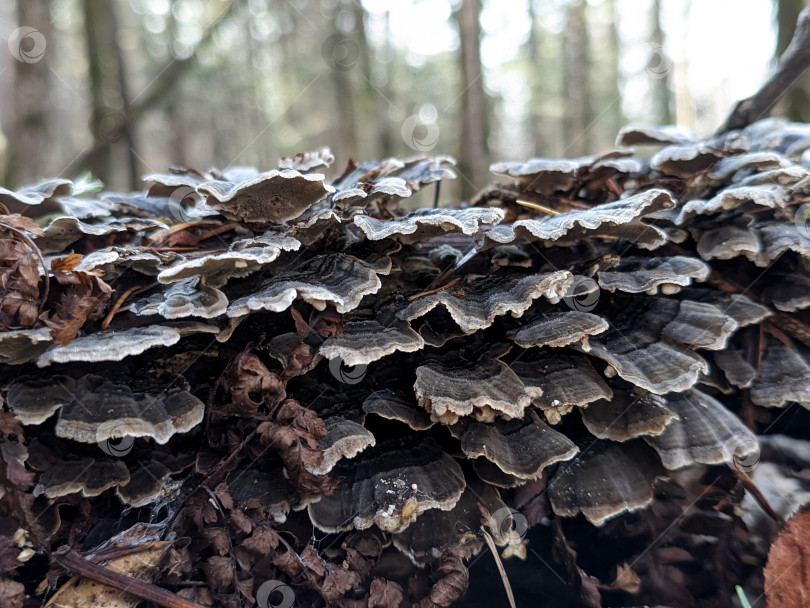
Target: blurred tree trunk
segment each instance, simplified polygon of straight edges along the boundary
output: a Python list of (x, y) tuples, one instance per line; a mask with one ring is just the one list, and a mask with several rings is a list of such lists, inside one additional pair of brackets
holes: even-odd
[(121, 51), (117, 44), (118, 26), (115, 11), (115, 2), (104, 0), (84, 0), (83, 5), (91, 103), (91, 112), (89, 126), (94, 139), (93, 152), (83, 159), (83, 168), (90, 170), (93, 175), (106, 183), (113, 182), (113, 146), (121, 141), (126, 147), (129, 186), (134, 188), (138, 179), (138, 171), (133, 139), (133, 126), (127, 119), (129, 104), (125, 68)]
[[(390, 40), (390, 11), (386, 10), (384, 14), (386, 36), (384, 38), (383, 47), (380, 51), (388, 62), (388, 69), (380, 69), (384, 82), (378, 87), (379, 93), (375, 94), (376, 106), (375, 116), (376, 120), (377, 139), (379, 147), (379, 157), (384, 158), (393, 156), (395, 152), (395, 136), (397, 131), (392, 125), (390, 114), (397, 107), (396, 90), (393, 85), (396, 76), (395, 71), (395, 60)], [(373, 81), (374, 76), (370, 71), (369, 76)]]
[[(144, 115), (156, 107), (165, 104), (170, 95), (194, 63), (197, 53), (210, 44), (217, 30), (235, 11), (241, 4), (236, 0), (228, 0), (209, 27), (205, 29), (198, 43), (188, 56), (170, 59), (149, 82), (148, 86), (141, 91), (133, 103), (127, 104), (126, 90), (120, 87), (126, 72), (122, 65), (120, 52), (114, 36), (109, 42), (109, 32), (118, 32), (114, 16), (109, 10), (104, 11), (104, 0), (84, 0), (85, 18), (89, 13), (92, 23), (85, 22), (90, 74), (90, 88), (95, 108), (96, 96), (92, 93), (98, 85), (94, 83), (94, 78), (103, 78), (104, 83), (111, 82), (106, 71), (110, 64), (105, 54), (104, 59), (92, 51), (103, 48), (119, 58), (112, 62), (115, 68), (121, 67), (120, 79), (116, 74), (112, 74), (112, 83), (117, 80), (117, 89), (112, 89), (113, 99), (120, 99), (121, 111), (102, 106), (107, 112), (92, 112), (90, 123), (91, 131), (97, 136), (92, 148), (72, 165), (82, 168), (89, 168), (96, 164), (103, 166), (104, 162), (99, 158), (110, 152), (110, 140), (119, 140), (124, 136), (130, 143), (127, 150), (130, 160), (130, 174), (135, 175), (134, 160), (137, 156), (133, 142), (136, 125)], [(113, 19), (109, 30), (98, 31), (99, 21), (105, 14)], [(214, 144), (219, 151), (225, 145), (218, 139)], [(94, 61), (102, 73), (93, 73)], [(91, 31), (95, 33), (91, 40), (89, 35)]]
[(565, 154), (582, 155), (591, 150), (590, 126), (593, 121), (593, 112), (591, 102), (589, 39), (586, 10), (587, 4), (585, 0), (576, 0), (568, 5), (563, 47), (563, 103), (567, 104), (564, 116), (564, 140), (567, 146)]
[[(353, 4), (355, 26), (354, 35), (359, 48), (359, 62), (364, 82), (362, 87), (361, 110), (362, 127), (359, 132), (365, 135), (362, 147), (351, 151), (353, 157), (365, 150), (364, 156), (379, 158), (389, 157), (394, 154), (393, 130), (388, 117), (388, 108), (392, 93), (390, 89), (391, 74), (385, 74), (385, 80), (376, 86), (374, 82), (376, 75), (373, 71), (372, 49), (366, 31), (366, 12), (361, 2), (357, 2)], [(389, 18), (388, 10), (385, 14), (386, 26)], [(384, 43), (387, 47), (390, 43), (386, 36)]]
[[(783, 114), (793, 121), (810, 122), (810, 75), (804, 75), (792, 87), (780, 103)], [(776, 55), (780, 56), (787, 47), (793, 35), (799, 14), (807, 4), (806, 0), (777, 0), (777, 25), (778, 29)]]
[(486, 184), (489, 176), (488, 172), (489, 158), (487, 139), (487, 105), (483, 85), (482, 65), (480, 55), (481, 28), (480, 23), (481, 0), (463, 0), (456, 14), (461, 43), (462, 91), (461, 95), (462, 109), (460, 113), (460, 145), (458, 166), (461, 179), (462, 199), (467, 200)]
[(333, 98), (336, 108), (338, 140), (335, 147), (335, 152), (338, 157), (345, 159), (355, 154), (358, 140), (357, 129), (357, 98), (351, 76), (352, 72), (357, 68), (356, 63), (359, 59), (360, 48), (354, 36), (344, 36), (338, 26), (338, 20), (340, 16), (341, 10), (350, 10), (343, 7), (342, 3), (338, 2), (331, 19), (331, 34), (333, 38), (332, 54), (327, 61), (330, 69), (334, 94)]
[(5, 169), (4, 183), (13, 187), (36, 180), (52, 169), (48, 165), (50, 110), (50, 55), (53, 51), (48, 0), (17, 0), (18, 24), (20, 28), (33, 28), (37, 30), (17, 38), (18, 45), (11, 51), (15, 58), (14, 65), (13, 120), (9, 133), (8, 147), (9, 151), (8, 162)]
[(608, 93), (611, 104), (609, 110), (609, 134), (616, 134), (625, 123), (625, 117), (623, 113), (621, 93), (622, 89), (622, 77), (620, 68), (621, 42), (618, 30), (618, 14), (615, 0), (608, 0), (610, 19), (608, 40), (609, 46), (609, 52), (610, 88)]
[(529, 78), (530, 95), (528, 117), (530, 123), (529, 130), (532, 139), (531, 143), (533, 154), (538, 155), (549, 149), (548, 134), (543, 128), (543, 101), (546, 94), (543, 85), (543, 71), (541, 65), (542, 58), (540, 46), (541, 42), (539, 18), (536, 13), (536, 9), (534, 0), (529, 0), (529, 6), (530, 28), (527, 42), (528, 48), (528, 54), (531, 64)]
[[(186, 134), (188, 128), (184, 119), (183, 105), (181, 101), (183, 95), (169, 97), (166, 106), (166, 117), (168, 121), (168, 140), (171, 163), (180, 166), (185, 166), (187, 162), (186, 157), (187, 139)], [(178, 34), (178, 24), (174, 10), (177, 0), (171, 0), (172, 9), (169, 13), (168, 26), (166, 30), (167, 36), (167, 43), (170, 49)]]
[(652, 29), (651, 42), (653, 46), (652, 55), (648, 64), (648, 74), (652, 80), (652, 89), (653, 103), (657, 124), (673, 124), (673, 117), (671, 103), (670, 74), (672, 64), (665, 54), (664, 49), (664, 33), (661, 22), (661, 0), (654, 0), (652, 10)]

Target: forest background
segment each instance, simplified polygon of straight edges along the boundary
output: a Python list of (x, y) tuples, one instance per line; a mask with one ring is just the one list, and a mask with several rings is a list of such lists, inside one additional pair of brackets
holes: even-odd
[[(205, 169), (245, 164), (274, 169), (279, 157), (328, 145), (335, 154), (337, 174), (350, 158), (362, 160), (427, 153), (456, 156), (461, 178), (442, 192), (442, 200), (467, 199), (492, 179), (487, 167), (493, 160), (519, 160), (534, 156), (576, 156), (609, 149), (620, 126), (627, 123), (674, 124), (704, 136), (720, 126), (734, 102), (755, 92), (792, 36), (802, 0), (456, 0), (17, 0), (0, 4), (0, 34), (9, 49), (0, 48), (0, 185), (12, 188), (48, 176), (76, 177), (86, 171), (112, 189), (138, 189), (141, 175), (179, 165)], [(810, 122), (810, 74), (790, 92), (774, 113)]]

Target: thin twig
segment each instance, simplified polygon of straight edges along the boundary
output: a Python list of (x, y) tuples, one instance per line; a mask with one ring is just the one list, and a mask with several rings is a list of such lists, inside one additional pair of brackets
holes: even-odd
[(217, 235), (221, 233), (229, 231), (235, 228), (240, 226), (240, 222), (231, 222), (212, 229), (202, 233), (199, 236), (199, 240), (202, 241)]
[(448, 283), (438, 288), (432, 289), (415, 294), (408, 297), (408, 301), (412, 301), (420, 297), (434, 294), (440, 292), (449, 288), (457, 284), (461, 280), (457, 277), (452, 280)]
[(116, 301), (104, 319), (101, 324), (101, 329), (103, 330), (107, 329), (114, 317), (121, 307), (128, 296), (142, 287), (140, 285), (136, 285), (125, 291)]
[(774, 510), (766, 498), (759, 489), (758, 487), (744, 471), (741, 471), (733, 467), (730, 467), (737, 477), (742, 483), (745, 488), (754, 498), (766, 513), (780, 525), (784, 524), (783, 518)]

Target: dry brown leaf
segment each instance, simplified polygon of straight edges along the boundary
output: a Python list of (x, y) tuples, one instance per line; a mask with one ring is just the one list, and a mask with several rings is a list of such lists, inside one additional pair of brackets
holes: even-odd
[(17, 546), (13, 544), (11, 540), (5, 536), (0, 536), (0, 571), (9, 572), (21, 564), (17, 560), (20, 550)]
[(0, 465), (0, 478), (4, 477), (11, 483), (21, 489), (29, 489), (34, 483), (35, 475), (32, 471), (28, 471), (23, 464), (14, 455), (4, 447), (4, 443), (0, 443), (0, 457), (3, 461)]
[(25, 231), (36, 236), (44, 236), (44, 231), (36, 222), (29, 218), (16, 213), (11, 214), (7, 213), (0, 215), (0, 223), (15, 229)]
[(22, 327), (32, 327), (36, 322), (40, 304), (40, 255), (25, 239), (5, 229), (1, 234), (0, 243), (0, 326), (3, 330)]
[(805, 608), (810, 605), (810, 546), (808, 542), (810, 535), (810, 506), (805, 506), (789, 520), (772, 545), (764, 571), (766, 604), (767, 608)]
[[(0, 434), (9, 435), (15, 435), (22, 440), (23, 436), (23, 430), (22, 425), (15, 415), (9, 412), (0, 411)], [(0, 407), (2, 407), (4, 400), (0, 396)]]
[(202, 531), (204, 538), (211, 544), (213, 548), (220, 556), (224, 556), (228, 554), (230, 550), (230, 540), (228, 532), (226, 528), (222, 526), (206, 527)]
[(274, 407), (286, 397), (283, 381), (278, 375), (270, 371), (255, 354), (246, 349), (231, 362), (223, 374), (221, 384), (231, 397), (231, 403), (217, 408), (217, 412), (224, 416), (236, 415), (242, 417), (251, 417), (257, 413), (261, 406)]
[(231, 558), (217, 555), (209, 558), (202, 565), (208, 584), (215, 590), (219, 589), (224, 591), (234, 580), (235, 568), (234, 562)]
[(110, 298), (114, 290), (100, 278), (82, 271), (60, 270), (54, 272), (49, 301), (50, 309), (39, 317), (51, 328), (54, 343), (63, 345), (72, 341), (86, 322), (98, 320), (103, 314), (106, 303)]
[(444, 553), (440, 559), (440, 563), (436, 570), (436, 576), (440, 577), (431, 588), (427, 596), (413, 606), (416, 608), (447, 608), (463, 596), (469, 585), (469, 572), (461, 558), (453, 553)]
[(399, 605), (403, 598), (403, 592), (402, 588), (398, 583), (378, 578), (374, 578), (371, 583), (368, 604), (369, 608), (398, 608)]
[(257, 526), (254, 530), (250, 537), (244, 540), (239, 546), (259, 557), (270, 554), (276, 550), (280, 542), (277, 532), (268, 526)]
[(65, 256), (52, 259), (50, 265), (52, 271), (62, 271), (73, 270), (81, 261), (83, 257), (81, 254), (71, 253)]
[(348, 536), (344, 541), (341, 546), (345, 553), (344, 563), (350, 569), (366, 576), (376, 564), (382, 554), (383, 548), (381, 539), (378, 535), (370, 531), (358, 531)]
[(23, 608), (23, 604), (25, 597), (25, 588), (21, 583), (5, 579), (0, 579), (0, 605), (4, 608)]
[(319, 440), (327, 434), (323, 420), (312, 410), (303, 406), (291, 398), (280, 404), (275, 416), (276, 420), (263, 422), (257, 427), (257, 433), (262, 444), (275, 450), (282, 459), (287, 477), (301, 496), (332, 494), (340, 481), (327, 475), (316, 475), (310, 472), (320, 466), (324, 453), (317, 448)]
[(623, 590), (631, 594), (637, 594), (641, 589), (641, 580), (638, 574), (632, 568), (627, 562), (617, 565), (616, 570), (616, 574), (614, 583), (610, 585), (599, 585), (603, 589), (618, 589)]
[(310, 471), (319, 467), (323, 457), (323, 452), (317, 449), (317, 440), (313, 435), (291, 425), (283, 425), (271, 422), (262, 422), (257, 429), (262, 444), (272, 447), (280, 456), (284, 464), (287, 478), (302, 496), (306, 496), (332, 493), (337, 488), (337, 481), (331, 477), (314, 475)]
[(309, 545), (300, 553), (300, 559), (317, 583), (316, 591), (331, 605), (341, 600), (346, 592), (360, 583), (361, 579), (358, 573), (345, 569), (341, 566), (325, 561), (317, 552), (313, 545)]

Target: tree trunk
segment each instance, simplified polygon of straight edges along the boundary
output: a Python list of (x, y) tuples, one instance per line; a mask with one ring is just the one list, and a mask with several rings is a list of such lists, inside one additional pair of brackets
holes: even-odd
[(125, 143), (129, 162), (127, 181), (133, 188), (137, 179), (137, 170), (131, 138), (132, 128), (126, 119), (129, 108), (126, 96), (126, 82), (121, 63), (121, 54), (117, 44), (117, 22), (114, 12), (114, 3), (106, 0), (84, 0), (83, 4), (91, 106), (89, 126), (94, 139), (93, 152), (83, 159), (83, 166), (105, 183), (112, 183), (114, 179), (113, 152), (114, 145), (121, 140)]
[(128, 78), (128, 67), (123, 53), (118, 43), (119, 22), (116, 1), (108, 0), (108, 20), (110, 32), (114, 37), (110, 48), (114, 51), (117, 67), (116, 82), (121, 104), (121, 131), (122, 139), (126, 146), (126, 153), (129, 188), (133, 190), (137, 188), (140, 180), (140, 165), (137, 153), (136, 124), (127, 121), (126, 117), (130, 111), (130, 96)]
[[(174, 165), (185, 166), (187, 162), (187, 156), (186, 151), (188, 142), (186, 137), (187, 129), (181, 95), (169, 97), (166, 104), (166, 116), (168, 120), (168, 145), (170, 162)], [(167, 30), (167, 44), (171, 45), (178, 35), (178, 23), (174, 15), (174, 10), (177, 0), (172, 0)]]
[(459, 29), (461, 44), (462, 91), (461, 96), (462, 108), (461, 113), (459, 162), (458, 166), (461, 179), (461, 195), (463, 199), (468, 199), (484, 186), (489, 176), (488, 171), (489, 159), (487, 139), (487, 105), (483, 86), (482, 65), (480, 57), (481, 30), (479, 21), (481, 8), (480, 0), (463, 0), (456, 14)]
[[(108, 153), (109, 143), (105, 140), (118, 134), (126, 133), (128, 129), (134, 129), (134, 125), (149, 111), (164, 103), (189, 69), (193, 65), (198, 52), (210, 44), (216, 31), (232, 14), (240, 4), (237, 0), (229, 0), (212, 24), (204, 31), (199, 41), (190, 55), (180, 59), (172, 58), (165, 66), (158, 70), (156, 75), (146, 87), (127, 108), (126, 113), (108, 115), (107, 120), (99, 120), (95, 117), (91, 117), (91, 129), (103, 127), (107, 129), (113, 127), (108, 136), (96, 140), (93, 147), (71, 166), (88, 167), (98, 162), (98, 157)], [(95, 0), (85, 0), (85, 8), (91, 4), (91, 14), (95, 9)], [(215, 147), (220, 150), (224, 144), (220, 141), (215, 141)], [(132, 146), (130, 146), (129, 154), (134, 154)], [(88, 40), (88, 49), (93, 41)], [(93, 76), (91, 71), (91, 90)]]
[[(804, 75), (792, 87), (780, 104), (782, 113), (791, 120), (806, 122), (810, 121), (810, 75)], [(777, 24), (778, 30), (776, 54), (780, 56), (788, 46), (794, 33), (799, 14), (807, 4), (805, 0), (777, 0)]]
[(609, 108), (609, 132), (611, 137), (618, 132), (625, 123), (625, 117), (623, 112), (621, 95), (622, 87), (622, 76), (620, 68), (621, 42), (618, 30), (618, 13), (615, 0), (609, 0), (610, 23), (609, 28), (609, 47), (610, 87), (608, 92)]
[(8, 151), (9, 155), (4, 178), (5, 184), (13, 187), (34, 181), (49, 171), (48, 158), (50, 127), (50, 55), (53, 51), (52, 44), (49, 8), (50, 2), (46, 0), (17, 0), (18, 28), (10, 49), (15, 58), (14, 65), (13, 119), (9, 131)]
[(585, 0), (577, 0), (568, 5), (563, 50), (564, 73), (563, 78), (563, 96), (567, 109), (564, 116), (564, 141), (568, 143), (564, 153), (570, 155), (585, 155), (591, 148), (591, 140), (590, 127), (593, 120), (591, 101), (589, 41)]
[(531, 23), (527, 42), (531, 68), (529, 76), (530, 93), (528, 114), (529, 130), (532, 139), (531, 146), (533, 155), (541, 155), (550, 148), (548, 138), (550, 134), (543, 128), (543, 101), (548, 92), (543, 89), (543, 71), (541, 65), (541, 54), (540, 50), (541, 36), (541, 29), (534, 2), (529, 0), (529, 15)]
[(353, 36), (346, 36), (340, 32), (337, 21), (343, 6), (339, 2), (331, 15), (331, 35), (324, 59), (329, 67), (333, 92), (332, 99), (335, 104), (335, 114), (338, 122), (336, 131), (338, 135), (334, 152), (337, 157), (345, 160), (354, 154), (357, 150), (358, 132), (356, 121), (358, 100), (352, 80), (352, 71), (363, 68), (357, 65), (360, 52), (359, 45)]
[(397, 130), (390, 116), (395, 115), (397, 104), (397, 98), (396, 89), (393, 85), (396, 80), (396, 63), (390, 40), (390, 11), (386, 10), (384, 14), (386, 34), (381, 51), (388, 61), (388, 67), (384, 70), (385, 79), (382, 85), (378, 87), (379, 91), (374, 97), (376, 104), (375, 119), (375, 126), (377, 133), (377, 139), (379, 148), (377, 157), (386, 158), (395, 155), (395, 148)]
[(652, 82), (652, 98), (657, 124), (673, 124), (673, 116), (671, 107), (670, 68), (672, 64), (664, 52), (664, 33), (661, 23), (661, 0), (654, 0), (652, 10), (652, 31), (651, 40), (653, 47), (653, 51), (649, 61), (647, 70)]

